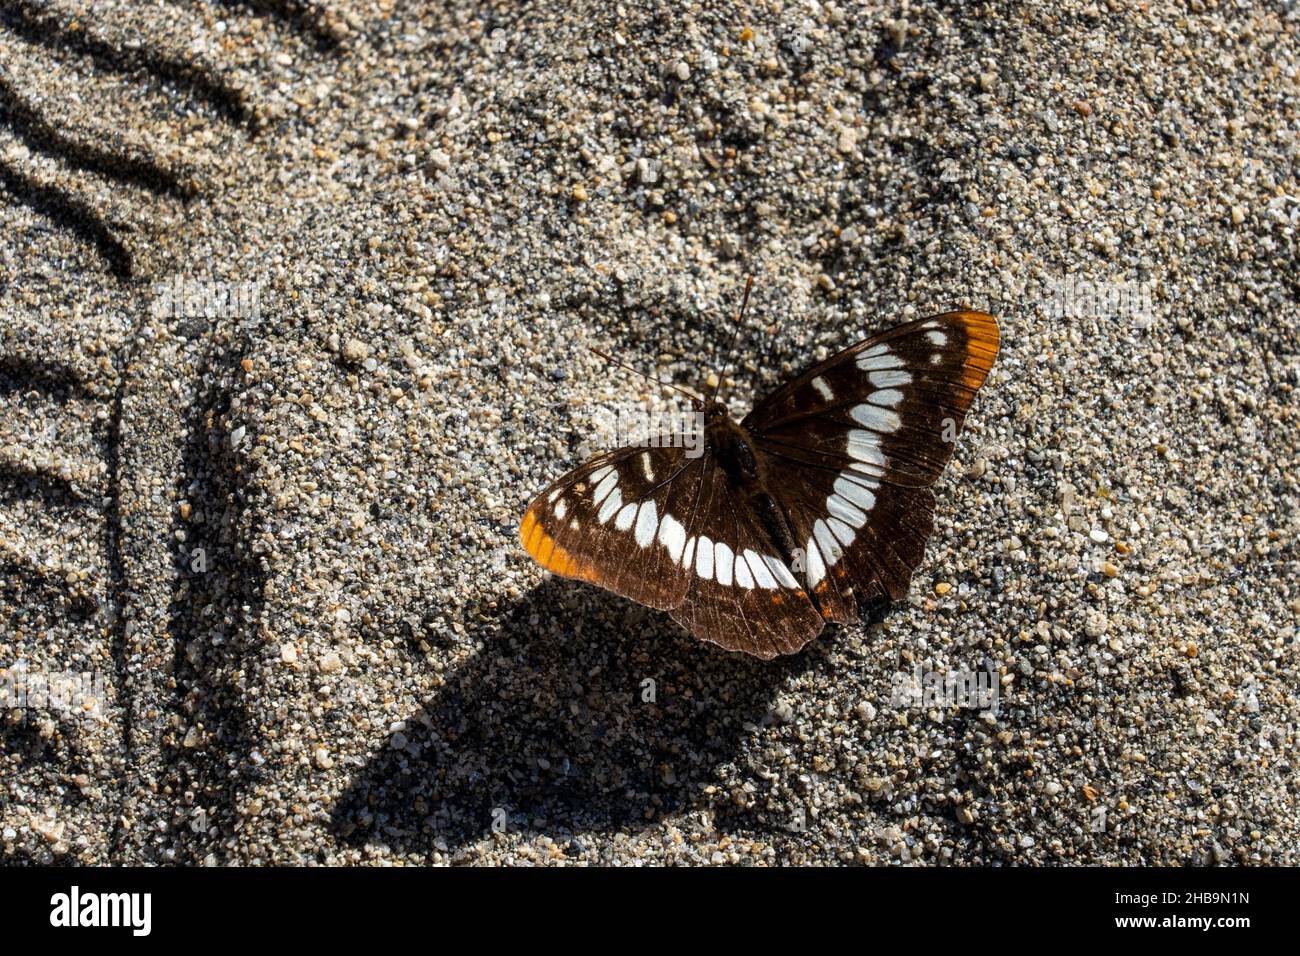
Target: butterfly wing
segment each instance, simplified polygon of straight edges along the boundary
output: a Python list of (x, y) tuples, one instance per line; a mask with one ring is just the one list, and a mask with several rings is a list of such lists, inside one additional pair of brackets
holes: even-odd
[(679, 606), (685, 598), (692, 577), (681, 559), (687, 543), (687, 523), (694, 512), (704, 470), (704, 456), (689, 457), (684, 447), (627, 447), (598, 456), (553, 483), (531, 503), (520, 524), (520, 543), (539, 564), (556, 574), (592, 583), (661, 611)]
[(690, 574), (690, 586), (685, 598), (671, 615), (699, 638), (766, 659), (795, 652), (824, 629), (823, 620), (767, 533), (754, 507), (730, 481), (712, 454), (705, 456), (700, 496), (689, 529), (689, 538), (680, 563)]
[(933, 495), (929, 489), (950, 457), (966, 413), (996, 358), (1000, 338), (996, 320), (982, 313), (963, 310), (907, 323), (853, 346), (790, 381), (759, 403), (742, 424), (751, 432), (764, 464), (767, 484), (785, 514), (800, 548), (804, 583), (826, 619), (847, 623), (857, 620), (859, 602), (904, 596), (932, 529)]
[(625, 448), (598, 457), (553, 483), (528, 507), (520, 527), (521, 543), (538, 564), (557, 574), (593, 583), (650, 607), (668, 611), (700, 639), (765, 658), (795, 651), (822, 630), (824, 623), (787, 564), (780, 559), (755, 513), (739, 496), (707, 448), (701, 457), (689, 459), (681, 448)]

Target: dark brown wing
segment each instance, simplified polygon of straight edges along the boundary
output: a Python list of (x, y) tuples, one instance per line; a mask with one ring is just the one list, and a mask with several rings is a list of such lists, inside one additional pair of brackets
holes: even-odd
[(705, 456), (690, 458), (682, 447), (627, 447), (597, 457), (553, 483), (532, 502), (521, 521), (520, 540), (526, 550), (544, 568), (562, 576), (587, 581), (658, 610), (677, 608), (686, 596), (692, 575), (681, 560), (700, 490)]
[(673, 617), (701, 639), (766, 659), (797, 651), (822, 630), (825, 624), (746, 499), (737, 494), (713, 455), (705, 455), (702, 491), (689, 530), (690, 536), (681, 562), (693, 573), (685, 600), (671, 612)]
[(915, 321), (863, 341), (797, 377), (760, 402), (742, 424), (750, 431), (763, 461), (768, 487), (787, 517), (800, 548), (805, 584), (826, 619), (847, 623), (857, 619), (859, 602), (904, 596), (932, 528), (933, 496), (929, 489), (948, 460), (975, 393), (983, 383), (998, 353), (999, 335), (996, 320), (982, 312), (961, 311)]
[(734, 491), (711, 453), (690, 460), (680, 448), (627, 448), (597, 457), (544, 490), (527, 509), (520, 527), (521, 542), (530, 555), (549, 571), (595, 584), (653, 608), (668, 610), (699, 639), (766, 658), (796, 651), (821, 630), (824, 623), (787, 564), (781, 560), (758, 519)]

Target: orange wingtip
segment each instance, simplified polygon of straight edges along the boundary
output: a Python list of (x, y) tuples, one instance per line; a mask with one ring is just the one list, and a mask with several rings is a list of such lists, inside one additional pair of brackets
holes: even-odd
[(548, 534), (537, 519), (531, 506), (526, 512), (521, 522), (519, 533), (521, 543), (530, 556), (545, 569), (560, 575), (594, 582), (598, 577), (592, 567), (576, 560)]
[(993, 316), (977, 311), (965, 310), (954, 314), (966, 333), (966, 346), (967, 350), (962, 380), (962, 385), (974, 392), (983, 385), (997, 357), (1000, 345), (1000, 331), (996, 320)]

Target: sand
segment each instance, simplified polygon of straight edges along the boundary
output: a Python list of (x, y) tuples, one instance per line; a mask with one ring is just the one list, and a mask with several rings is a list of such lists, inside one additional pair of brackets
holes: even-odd
[[(1289, 5), (828, 3), (700, 4), (168, 4), (10, 0), (0, 6), (0, 674), (0, 690), (81, 674), (92, 694), (0, 710), (0, 860), (6, 863), (647, 864), (893, 864), (1300, 863), (1296, 773), (1300, 338), (1297, 334), (1297, 12)], [(532, 495), (599, 447), (598, 410), (668, 394), (590, 353), (589, 345), (682, 387), (700, 387), (724, 365), (729, 318), (749, 272), (758, 278), (727, 391), (736, 411), (814, 360), (899, 321), (965, 304), (999, 316), (1004, 348), (937, 490), (936, 528), (907, 600), (862, 625), (830, 630), (800, 655), (766, 664), (697, 642), (665, 617), (576, 582), (548, 579), (517, 547), (516, 524)], [(898, 693), (912, 675), (955, 670), (993, 678), (998, 708)]]

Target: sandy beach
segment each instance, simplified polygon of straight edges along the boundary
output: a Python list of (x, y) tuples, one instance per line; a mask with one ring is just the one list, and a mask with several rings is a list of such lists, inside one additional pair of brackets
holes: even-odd
[[(949, 3), (253, 3), (0, 0), (0, 705), (0, 841), (0, 864), (920, 864), (1300, 864), (1300, 792), (1297, 788), (1300, 414), (1298, 81), (1300, 13), (1293, 4)], [(732, 319), (748, 274), (756, 281), (725, 391), (736, 415), (804, 367), (895, 323), (964, 306), (998, 316), (1003, 348), (936, 490), (935, 530), (906, 600), (856, 626), (831, 628), (798, 655), (764, 663), (695, 640), (663, 614), (544, 572), (518, 546), (518, 521), (534, 494), (602, 447), (599, 412), (630, 403), (664, 409), (673, 394), (597, 357), (591, 347), (681, 388), (705, 389), (726, 364)], [(905, 692), (948, 673), (984, 676), (993, 704)]]

